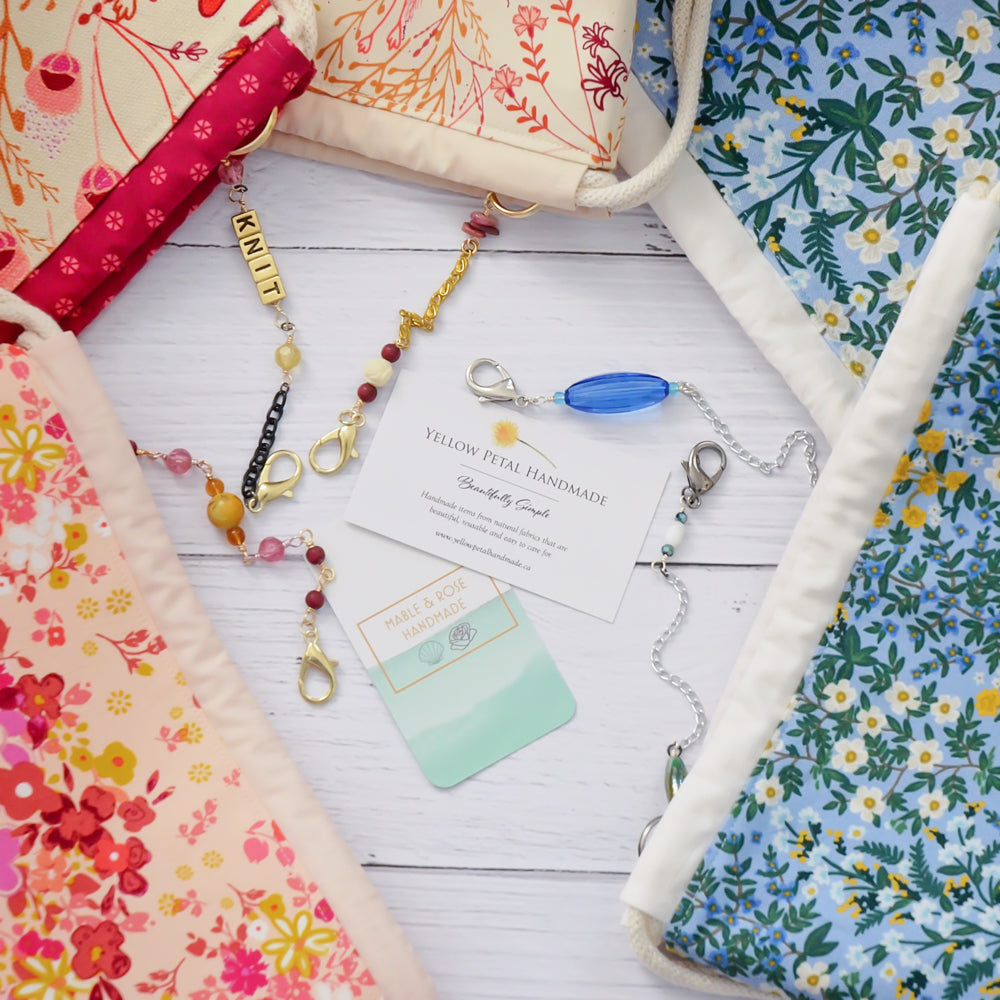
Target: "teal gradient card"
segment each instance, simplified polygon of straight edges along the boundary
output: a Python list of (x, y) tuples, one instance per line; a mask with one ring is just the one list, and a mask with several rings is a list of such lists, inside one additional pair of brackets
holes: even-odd
[[(437, 787), (450, 787), (518, 750), (571, 719), (576, 702), (512, 589), (488, 577), (345, 524), (334, 532), (332, 552), (339, 572), (337, 586), (329, 590), (332, 606), (427, 778)], [(392, 574), (371, 574), (371, 565), (393, 565)]]

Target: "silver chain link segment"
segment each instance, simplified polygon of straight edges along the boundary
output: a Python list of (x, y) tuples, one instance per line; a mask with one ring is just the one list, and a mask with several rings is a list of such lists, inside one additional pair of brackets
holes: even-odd
[(691, 399), (733, 453), (741, 460), (764, 475), (769, 475), (786, 464), (792, 448), (799, 443), (803, 443), (803, 453), (809, 473), (810, 485), (815, 486), (819, 473), (816, 457), (817, 449), (815, 439), (811, 433), (800, 429), (792, 432), (785, 439), (774, 461), (767, 461), (749, 450), (734, 437), (728, 426), (718, 415), (698, 388), (691, 382), (678, 382), (678, 391)]
[(667, 582), (677, 593), (679, 600), (679, 606), (672, 620), (652, 644), (650, 655), (650, 662), (653, 670), (659, 678), (679, 691), (686, 700), (695, 717), (695, 728), (685, 739), (674, 742), (671, 746), (683, 751), (698, 741), (706, 728), (707, 718), (703, 704), (689, 683), (682, 677), (667, 670), (662, 662), (661, 653), (663, 647), (682, 625), (689, 607), (689, 595), (685, 584), (663, 564), (654, 562), (652, 566), (660, 571)]

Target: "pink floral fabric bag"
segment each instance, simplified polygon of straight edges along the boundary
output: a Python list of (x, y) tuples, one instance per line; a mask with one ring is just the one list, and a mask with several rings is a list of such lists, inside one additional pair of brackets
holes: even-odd
[[(28, 3), (5, 5), (4, 47), (0, 56), (0, 86), (5, 114), (0, 119), (2, 174), (0, 181), (0, 287), (12, 290), (79, 332), (118, 292), (218, 182), (217, 167), (224, 157), (247, 142), (287, 100), (302, 90), (311, 76), (316, 24), (311, 3), (300, 0), (179, 0), (169, 4), (140, 0), (117, 0), (85, 9), (84, 5)], [(9, 326), (0, 330), (0, 339), (12, 340), (19, 331)]]
[(0, 953), (0, 993), (10, 1000), (114, 1000), (151, 995), (206, 1000), (312, 997), (316, 1000), (433, 1000), (432, 986), (408, 944), (277, 739), (212, 630), (172, 550), (127, 439), (75, 338), (9, 293), (0, 291), (0, 317), (29, 330), (19, 345), (0, 345)]

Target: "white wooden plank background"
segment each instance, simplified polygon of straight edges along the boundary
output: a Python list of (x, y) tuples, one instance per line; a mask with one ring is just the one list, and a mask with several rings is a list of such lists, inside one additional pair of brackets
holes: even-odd
[[(167, 526), (210, 616), (282, 738), (414, 942), (446, 1000), (585, 1000), (691, 996), (657, 981), (630, 958), (617, 897), (632, 864), (638, 830), (662, 805), (663, 748), (691, 727), (685, 704), (648, 669), (648, 645), (674, 614), (674, 596), (654, 571), (638, 567), (616, 622), (608, 625), (526, 592), (521, 599), (579, 701), (570, 724), (452, 790), (438, 791), (424, 779), (329, 611), (320, 613), (322, 645), (341, 662), (339, 695), (331, 705), (315, 708), (302, 703), (294, 686), (300, 645), (296, 624), (308, 578), (297, 561), (245, 570), (207, 522), (189, 484), (151, 466), (146, 472)], [(696, 382), (746, 444), (770, 458), (789, 429), (815, 427), (777, 374), (769, 368), (647, 209), (607, 221), (546, 215), (504, 224), (500, 238), (487, 243), (429, 335), (417, 331), (403, 366), (461, 386), (468, 361), (483, 354), (501, 359), (528, 393), (549, 392), (587, 375), (628, 368)], [(249, 205), (258, 210), (290, 295), (287, 302), (304, 356), (277, 443), (304, 453), (352, 401), (363, 363), (396, 335), (399, 307), (420, 311), (452, 266), (471, 201), (462, 197), (262, 152), (248, 164)], [(238, 484), (279, 378), (271, 356), (279, 337), (255, 295), (231, 234), (231, 207), (221, 190), (184, 226), (82, 340), (131, 437), (153, 449), (183, 446), (210, 461), (231, 487)], [(767, 479), (735, 461), (692, 521), (677, 564), (692, 593), (691, 617), (665, 654), (670, 667), (691, 679), (711, 711), (809, 490), (799, 456), (784, 472)], [(676, 470), (643, 549), (652, 558), (684, 478), (677, 463), (712, 430), (686, 399), (630, 419), (590, 419), (595, 446), (625, 449), (636, 434), (662, 444), (664, 464)], [(277, 501), (246, 525), (251, 539), (334, 523), (343, 510), (361, 463), (335, 477), (304, 476), (293, 501)], [(358, 445), (363, 455), (384, 405), (377, 401)]]

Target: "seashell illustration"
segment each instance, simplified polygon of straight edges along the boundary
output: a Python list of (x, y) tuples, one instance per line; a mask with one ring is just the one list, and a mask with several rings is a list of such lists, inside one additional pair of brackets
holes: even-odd
[(433, 640), (426, 641), (419, 647), (418, 654), (419, 659), (424, 663), (428, 665), (435, 665), (443, 658), (444, 648), (439, 642)]

